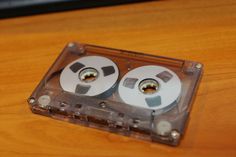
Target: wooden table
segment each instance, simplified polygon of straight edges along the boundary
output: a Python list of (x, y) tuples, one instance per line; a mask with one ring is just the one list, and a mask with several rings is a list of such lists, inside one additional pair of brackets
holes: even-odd
[[(214, 156), (236, 156), (236, 4), (235, 0), (216, 0), (212, 1), (200, 0), (166, 0), (160, 1), (101, 8), (89, 9), (9, 19), (0, 20), (0, 157), (18, 156), (37, 156), (64, 157), (84, 156), (88, 157), (103, 156), (130, 156), (141, 157), (159, 156), (163, 157), (172, 156), (186, 157), (195, 156), (203, 156), (207, 157)], [(200, 61), (205, 64), (205, 72), (191, 114), (191, 118), (185, 135), (179, 147), (171, 147), (130, 138), (71, 124), (32, 114), (28, 107), (26, 100), (49, 67), (65, 45), (71, 41), (77, 41), (111, 47), (143, 52), (176, 58)]]

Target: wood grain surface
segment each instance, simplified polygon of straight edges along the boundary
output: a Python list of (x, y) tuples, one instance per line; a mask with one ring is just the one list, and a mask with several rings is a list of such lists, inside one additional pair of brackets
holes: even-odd
[[(88, 9), (41, 15), (0, 20), (0, 157), (17, 156), (54, 157), (74, 157), (78, 156), (89, 157), (106, 157), (110, 156), (121, 157), (145, 157), (158, 156), (163, 157), (172, 156), (187, 157), (236, 156), (236, 0), (164, 0), (159, 1), (100, 8)], [(165, 145), (152, 143), (75, 125), (41, 116), (32, 114), (28, 107), (26, 100), (49, 67), (66, 44), (71, 41), (77, 41), (105, 46), (171, 57), (198, 61), (203, 63), (205, 67), (204, 74), (196, 99), (193, 106), (189, 123), (184, 137), (178, 147), (170, 147)]]

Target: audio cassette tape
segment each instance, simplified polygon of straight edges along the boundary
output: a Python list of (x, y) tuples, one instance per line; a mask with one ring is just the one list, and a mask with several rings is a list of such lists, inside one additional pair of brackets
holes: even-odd
[(202, 74), (202, 64), (196, 62), (169, 58), (144, 54), (140, 53), (85, 44), (77, 43), (74, 42), (67, 45), (43, 78), (27, 101), (33, 113), (39, 114), (57, 119), (66, 121), (81, 125), (100, 129), (123, 135), (171, 145), (177, 145), (183, 135), (193, 99), (195, 94)]

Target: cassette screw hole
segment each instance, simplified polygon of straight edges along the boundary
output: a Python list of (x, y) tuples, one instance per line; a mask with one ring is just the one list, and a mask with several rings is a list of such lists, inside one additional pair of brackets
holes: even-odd
[(138, 128), (138, 123), (139, 125), (140, 121), (139, 119), (133, 119), (133, 126), (134, 128)]
[(159, 84), (156, 80), (152, 79), (146, 79), (142, 81), (141, 81), (139, 85), (139, 90), (144, 94), (149, 94), (147, 95), (153, 94), (157, 92), (159, 88)]
[(178, 131), (174, 130), (171, 131), (171, 136), (174, 140), (178, 140), (180, 137), (180, 133)]
[(202, 64), (198, 63), (197, 65), (196, 63), (196, 68), (199, 69), (203, 68), (202, 67)]
[(118, 116), (122, 118), (124, 117), (124, 114), (122, 113), (118, 113)]
[(102, 108), (106, 108), (106, 106), (105, 102), (102, 102), (99, 104)]
[(60, 105), (60, 107), (65, 107), (67, 104), (65, 102), (61, 102)]
[(70, 48), (75, 46), (75, 44), (71, 42), (71, 43), (68, 44), (68, 48), (69, 46)]
[(35, 103), (35, 99), (33, 98), (31, 98), (28, 100), (29, 104), (34, 104)]
[(96, 80), (98, 76), (98, 71), (96, 69), (92, 68), (86, 68), (82, 70), (79, 74), (79, 79), (83, 82), (87, 83), (92, 82)]
[(141, 121), (138, 119), (134, 119), (133, 122), (135, 124), (137, 124)]
[(82, 104), (76, 104), (75, 107), (77, 108), (81, 108), (82, 106)]

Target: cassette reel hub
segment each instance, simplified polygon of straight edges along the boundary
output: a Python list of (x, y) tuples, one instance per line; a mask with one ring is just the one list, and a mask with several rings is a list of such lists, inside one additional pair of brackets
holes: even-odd
[(157, 92), (159, 88), (159, 84), (156, 80), (152, 79), (144, 79), (144, 80), (140, 82), (139, 87), (139, 89), (142, 93), (147, 94), (153, 94)]
[(81, 71), (79, 74), (79, 76), (80, 80), (87, 83), (92, 82), (96, 80), (98, 76), (98, 71), (96, 69), (92, 68), (86, 68), (82, 70)]

